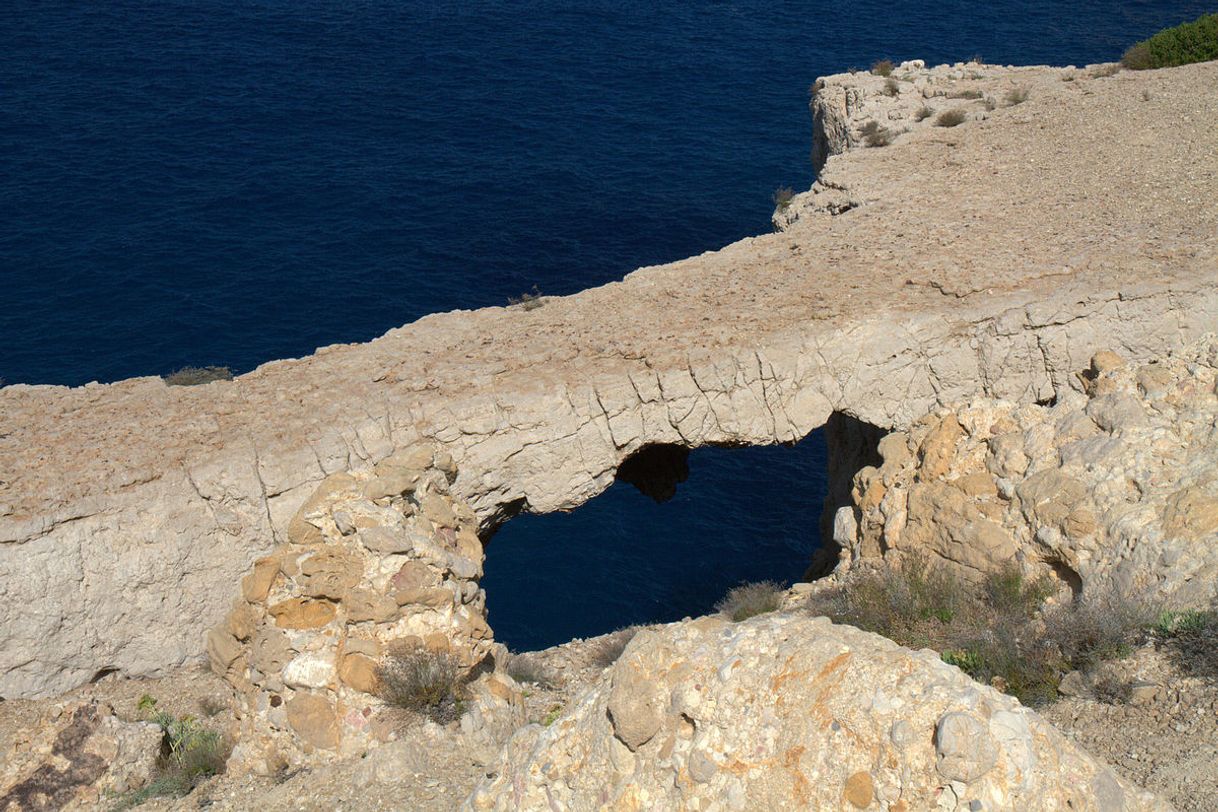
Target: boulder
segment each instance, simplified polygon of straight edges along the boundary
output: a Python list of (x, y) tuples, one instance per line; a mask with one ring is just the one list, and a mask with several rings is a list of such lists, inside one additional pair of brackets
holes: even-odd
[(515, 734), (464, 805), (465, 810), (753, 809), (1025, 810), (1168, 810), (1169, 806), (1113, 773), (1016, 700), (975, 682), (930, 651), (913, 652), (875, 635), (800, 613), (764, 615), (736, 625), (716, 616), (673, 624), (636, 635), (619, 661), (550, 726), (530, 725)]

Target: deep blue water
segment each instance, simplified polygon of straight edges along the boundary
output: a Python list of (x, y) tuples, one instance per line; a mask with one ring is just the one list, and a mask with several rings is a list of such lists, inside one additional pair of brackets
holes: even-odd
[[(0, 373), (6, 381), (73, 384), (166, 372), (188, 364), (222, 364), (243, 372), (269, 359), (307, 354), (321, 344), (366, 340), (429, 312), (497, 304), (536, 286), (545, 294), (563, 294), (618, 278), (635, 267), (691, 255), (767, 229), (773, 189), (810, 185), (807, 86), (818, 76), (889, 57), (950, 61), (981, 55), (990, 62), (1075, 64), (1114, 59), (1134, 40), (1212, 9), (1212, 0), (920, 2), (898, 0), (806, 3), (474, 2), (211, 0), (94, 3), (10, 0), (0, 8)], [(488, 567), (492, 620), (500, 636), (518, 648), (707, 608), (730, 577), (796, 576), (816, 540), (817, 486), (824, 453), (806, 443), (793, 451), (699, 452), (678, 500), (657, 508), (621, 485), (572, 516), (523, 517), (508, 524), (493, 541)], [(569, 603), (559, 612), (541, 599), (556, 582)], [(753, 469), (778, 465), (783, 477), (759, 476)]]

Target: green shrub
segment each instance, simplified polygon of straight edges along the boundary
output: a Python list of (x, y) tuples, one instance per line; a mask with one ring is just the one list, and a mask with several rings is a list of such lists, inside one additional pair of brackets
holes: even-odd
[(889, 59), (883, 59), (876, 62), (872, 65), (871, 72), (874, 76), (889, 77), (895, 66), (893, 62)]
[(1139, 70), (1176, 66), (1218, 59), (1218, 13), (1203, 16), (1194, 21), (1161, 31), (1146, 40), (1137, 43), (1129, 48), (1122, 57), (1121, 63), (1126, 69)]
[[(930, 567), (920, 558), (907, 556), (900, 567), (860, 569), (835, 589), (816, 594), (809, 602), (808, 610), (887, 637), (912, 649), (931, 648), (941, 652), (941, 658), (976, 679), (1013, 695), (1029, 705), (1054, 700), (1062, 677), (1071, 670), (1088, 670), (1104, 660), (1124, 657), (1145, 637), (1155, 617), (1140, 603), (1117, 596), (1045, 607), (1055, 588), (1048, 578), (1027, 579), (1013, 562), (972, 588), (954, 579), (947, 571)], [(1184, 626), (1195, 627), (1198, 622), (1192, 619)]]
[(766, 581), (764, 582), (748, 583), (732, 588), (716, 605), (716, 610), (728, 616), (735, 623), (763, 614), (775, 611), (781, 607), (784, 589), (774, 582)]
[(785, 211), (789, 206), (795, 194), (794, 190), (790, 187), (780, 187), (773, 194), (773, 201), (778, 211)]
[(162, 377), (166, 384), (173, 386), (190, 386), (206, 384), (215, 381), (229, 381), (233, 379), (233, 374), (227, 366), (214, 366), (198, 367), (188, 366)]
[(455, 657), (445, 652), (431, 652), (420, 648), (388, 654), (377, 669), (378, 696), (389, 705), (425, 716), (442, 725), (459, 718), (463, 696), (462, 670)]
[(121, 795), (116, 800), (115, 810), (131, 809), (157, 797), (179, 798), (189, 794), (202, 779), (222, 773), (229, 753), (229, 748), (222, 734), (205, 726), (193, 716), (176, 717), (167, 712), (154, 710), (158, 700), (145, 693), (138, 701), (137, 708), (144, 717), (160, 726), (163, 732), (162, 754), (158, 761), (157, 772), (149, 783), (141, 789)]
[(1165, 612), (1161, 614), (1155, 626), (1155, 633), (1163, 639), (1170, 656), (1185, 673), (1210, 679), (1218, 679), (1218, 609)]
[(967, 115), (963, 110), (957, 109), (952, 109), (940, 113), (934, 122), (936, 126), (943, 127), (955, 127), (967, 120)]

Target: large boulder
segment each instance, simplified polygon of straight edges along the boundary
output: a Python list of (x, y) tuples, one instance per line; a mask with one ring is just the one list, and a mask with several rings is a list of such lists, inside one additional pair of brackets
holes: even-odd
[(638, 633), (617, 663), (552, 725), (524, 727), (506, 746), (493, 773), (468, 798), (465, 809), (672, 810), (838, 809), (911, 810), (1145, 810), (1170, 808), (1066, 740), (1043, 719), (1011, 698), (973, 681), (929, 651), (913, 652), (875, 635), (804, 614), (767, 615), (738, 625), (714, 616)]

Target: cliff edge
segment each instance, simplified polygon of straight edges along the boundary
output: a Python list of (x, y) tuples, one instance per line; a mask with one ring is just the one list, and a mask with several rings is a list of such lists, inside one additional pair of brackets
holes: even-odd
[[(540, 305), (432, 315), (366, 344), (327, 347), (308, 358), (269, 363), (233, 381), (179, 389), (152, 377), (77, 388), (14, 385), (0, 393), (0, 697), (48, 696), (107, 672), (153, 675), (202, 654), (204, 631), (225, 617), (233, 585), (254, 561), (282, 542), (297, 511), (325, 476), (367, 467), (416, 442), (429, 441), (450, 454), (460, 472), (451, 491), (469, 504), (484, 531), (517, 511), (574, 508), (609, 485), (622, 461), (651, 445), (756, 444), (798, 440), (839, 412), (884, 429), (903, 429), (933, 407), (978, 396), (1037, 403), (1082, 386), (1076, 375), (1102, 347), (1134, 360), (1168, 353), (1218, 326), (1218, 62), (1136, 74), (1030, 69), (953, 68), (960, 76), (933, 77), (915, 65), (888, 81), (860, 75), (824, 79), (818, 94), (852, 97), (847, 129), (882, 111), (890, 143), (829, 156), (814, 190), (794, 202), (786, 231), (743, 240), (719, 251), (632, 273), (622, 281)], [(957, 127), (900, 118), (903, 103), (968, 105)], [(1004, 104), (1015, 87), (1027, 96), (1018, 104)]]

